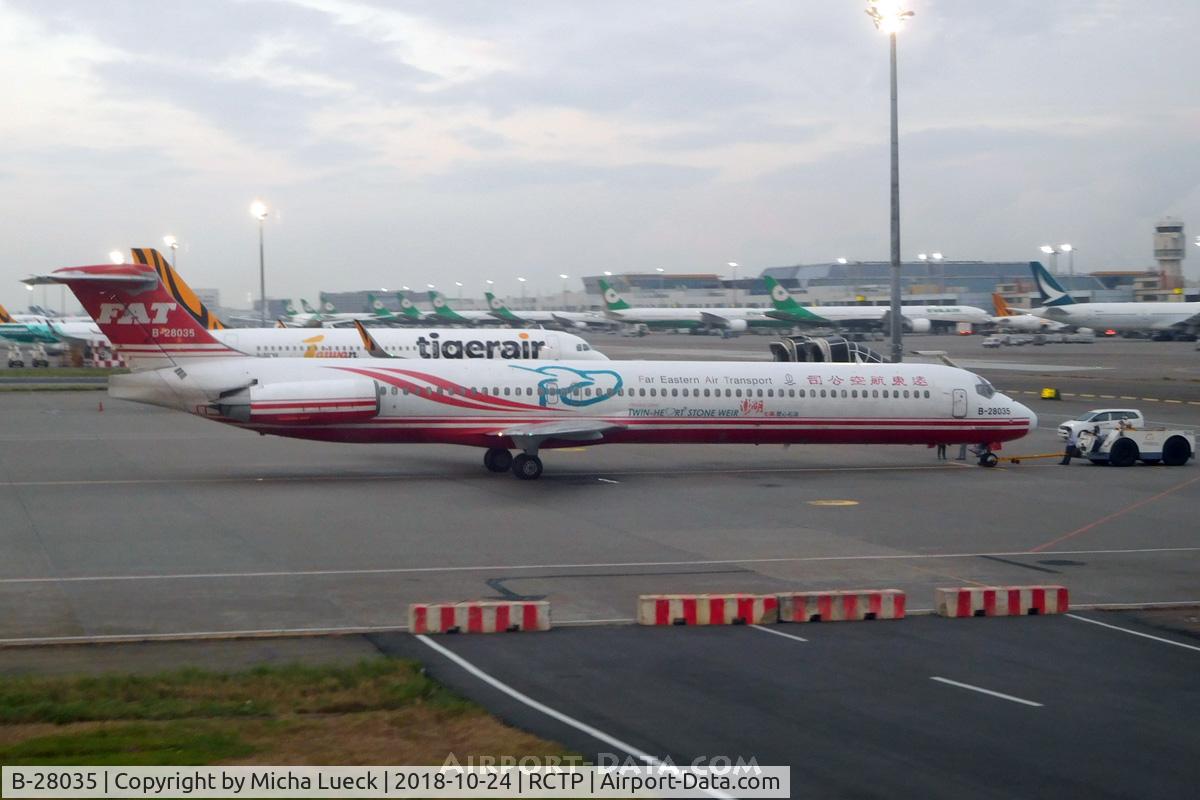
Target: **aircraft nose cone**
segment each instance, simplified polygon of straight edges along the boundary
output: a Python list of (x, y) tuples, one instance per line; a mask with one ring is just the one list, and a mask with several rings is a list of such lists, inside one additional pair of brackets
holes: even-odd
[(1016, 410), (1018, 415), (1025, 417), (1029, 420), (1029, 429), (1032, 430), (1038, 427), (1038, 418), (1036, 413), (1026, 405), (1019, 403), (1015, 403)]

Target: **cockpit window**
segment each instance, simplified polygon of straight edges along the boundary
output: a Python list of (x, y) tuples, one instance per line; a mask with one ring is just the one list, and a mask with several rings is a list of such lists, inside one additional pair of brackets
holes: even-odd
[(975, 387), (978, 394), (986, 399), (992, 398), (996, 393), (995, 388), (985, 379), (976, 375), (975, 377), (978, 382)]

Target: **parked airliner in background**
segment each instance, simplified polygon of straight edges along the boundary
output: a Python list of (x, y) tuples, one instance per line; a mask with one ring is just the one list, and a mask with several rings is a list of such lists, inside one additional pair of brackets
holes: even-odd
[(600, 279), (599, 283), (605, 304), (606, 314), (610, 319), (623, 323), (645, 325), (650, 328), (663, 329), (676, 329), (683, 328), (721, 330), (737, 333), (752, 327), (765, 327), (783, 329), (792, 327), (791, 323), (773, 317), (763, 309), (744, 307), (705, 308), (669, 307), (631, 307), (607, 281)]
[(24, 314), (12, 315), (0, 304), (0, 338), (22, 344), (59, 344), (72, 341), (89, 344), (102, 344), (107, 343), (98, 327), (90, 318), (70, 317), (55, 317), (37, 314)]
[(1043, 304), (1040, 308), (1033, 309), (1031, 313), (1039, 317), (1070, 325), (1092, 328), (1096, 330), (1170, 332), (1195, 335), (1200, 327), (1200, 302), (1099, 302), (1077, 303), (1071, 296), (1040, 263), (1033, 262), (1031, 267)]
[(1024, 437), (1037, 423), (1033, 412), (972, 373), (951, 366), (915, 364), (559, 361), (544, 363), (501, 361), (358, 359), (249, 358), (228, 346), (176, 300), (150, 265), (105, 265), (64, 268), (26, 283), (66, 283), (116, 346), (157, 353), (165, 367), (111, 377), (109, 391), (113, 397), (172, 408), (260, 433), (338, 442), (450, 443), (485, 448), (484, 466), (529, 480), (541, 475), (540, 449), (601, 443), (888, 444), (977, 443), (981, 465), (995, 465), (998, 443)]
[[(188, 350), (194, 357), (226, 355), (230, 348), (246, 355), (280, 358), (365, 358), (369, 353), (355, 328), (227, 328), (202, 301), (162, 255), (154, 248), (136, 248), (132, 250), (135, 264), (151, 268), (170, 299), (190, 314), (220, 346), (214, 347), (187, 344), (174, 348)], [(592, 349), (587, 342), (575, 335), (534, 329), (478, 329), (408, 327), (404, 328), (372, 328), (374, 339), (389, 356), (417, 359), (486, 359), (547, 361), (567, 358), (581, 360), (607, 360), (606, 356)], [(127, 342), (117, 348), (132, 370), (166, 366), (161, 347)]]
[[(784, 286), (768, 274), (764, 279), (772, 301), (773, 310), (767, 313), (773, 317), (799, 325), (852, 326), (876, 325), (886, 327), (890, 312), (889, 306), (857, 305), (837, 305), (803, 306), (795, 300)], [(933, 323), (953, 324), (962, 323), (983, 324), (991, 321), (991, 317), (982, 309), (965, 305), (903, 305), (904, 326), (913, 332), (922, 333), (929, 332), (933, 327)]]
[(565, 329), (612, 328), (615, 323), (611, 320), (590, 312), (576, 312), (557, 310), (523, 310), (518, 313), (513, 311), (498, 297), (488, 290), (484, 295), (491, 314), (503, 323), (517, 325), (528, 325), (533, 324), (558, 326)]
[(1056, 331), (1066, 329), (1067, 325), (1026, 313), (1018, 312), (1010, 308), (999, 293), (993, 293), (992, 298), (996, 314), (991, 320), (999, 330), (1007, 332), (1013, 331), (1030, 333)]

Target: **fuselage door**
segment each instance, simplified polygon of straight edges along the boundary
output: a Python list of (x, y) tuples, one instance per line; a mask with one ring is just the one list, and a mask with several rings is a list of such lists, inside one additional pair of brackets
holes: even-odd
[(955, 418), (962, 418), (966, 417), (968, 410), (967, 394), (966, 390), (957, 388), (952, 391), (953, 407), (952, 413)]

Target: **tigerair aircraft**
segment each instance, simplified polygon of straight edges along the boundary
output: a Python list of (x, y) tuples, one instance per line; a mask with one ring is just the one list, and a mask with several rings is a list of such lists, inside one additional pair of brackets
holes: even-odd
[[(171, 301), (186, 311), (220, 343), (220, 347), (183, 342), (167, 346), (174, 351), (186, 351), (193, 357), (224, 355), (230, 350), (246, 355), (274, 358), (369, 358), (369, 351), (354, 328), (228, 328), (204, 304), (190, 287), (159, 252), (152, 248), (134, 248), (132, 252), (134, 265), (151, 267)], [(527, 329), (448, 329), (431, 327), (373, 328), (376, 341), (388, 354), (400, 358), (443, 360), (461, 359), (542, 360), (564, 358), (588, 360), (607, 360), (580, 337), (569, 334)], [(161, 366), (162, 348), (151, 344), (128, 343), (118, 348), (129, 366), (136, 370)]]
[(973, 373), (946, 365), (911, 364), (642, 361), (606, 362), (567, 360), (528, 361), (437, 359), (407, 363), (385, 358), (250, 358), (226, 342), (225, 332), (202, 325), (145, 263), (64, 268), (26, 283), (66, 283), (117, 348), (134, 350), (150, 369), (111, 377), (108, 390), (112, 397), (174, 409), (257, 433), (332, 442), (456, 444), (481, 448), (486, 469), (530, 481), (543, 473), (540, 450), (598, 444), (935, 444), (978, 443), (981, 465), (995, 466), (997, 443), (1024, 437), (1036, 423), (1036, 414)]
[(998, 330), (1007, 331), (1034, 332), (1055, 331), (1064, 329), (1069, 326), (1047, 319), (1043, 319), (1028, 313), (1021, 313), (1011, 309), (999, 293), (992, 293), (992, 299), (996, 314), (991, 320)]
[(631, 307), (609, 283), (602, 278), (598, 280), (609, 319), (630, 324), (642, 324), (653, 329), (675, 329), (714, 330), (740, 333), (750, 327), (791, 328), (792, 323), (772, 316), (766, 310), (748, 307), (708, 308), (689, 308)]

